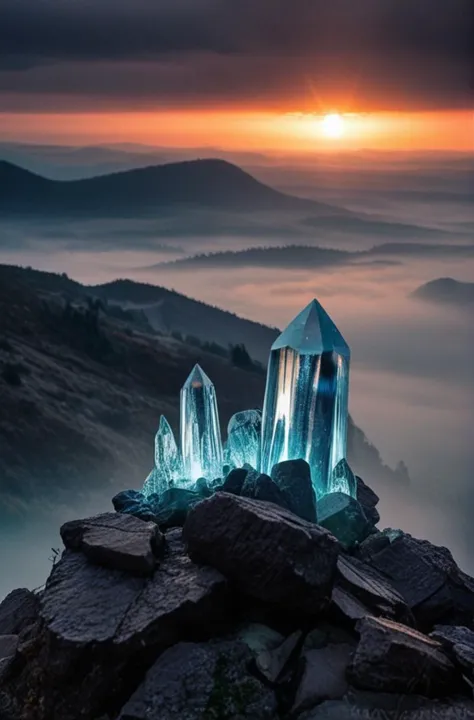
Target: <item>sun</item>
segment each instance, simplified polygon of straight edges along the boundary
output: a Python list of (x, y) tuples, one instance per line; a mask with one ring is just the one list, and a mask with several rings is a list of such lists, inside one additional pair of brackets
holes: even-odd
[(338, 113), (331, 113), (325, 115), (322, 120), (322, 130), (324, 135), (329, 138), (340, 138), (344, 134), (345, 128), (345, 122), (343, 117)]

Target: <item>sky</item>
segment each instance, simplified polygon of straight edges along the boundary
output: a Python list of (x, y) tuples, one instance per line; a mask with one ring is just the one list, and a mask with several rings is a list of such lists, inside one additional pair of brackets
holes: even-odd
[[(383, 149), (472, 149), (474, 131), (473, 100), (474, 65), (474, 4), (469, 0), (345, 0), (159, 0), (2, 0), (0, 11), (0, 138), (11, 141), (81, 144), (139, 142), (180, 147), (216, 145), (234, 148), (301, 151), (368, 148)], [(339, 138), (325, 132), (323, 117), (336, 112), (344, 117), (344, 131)]]

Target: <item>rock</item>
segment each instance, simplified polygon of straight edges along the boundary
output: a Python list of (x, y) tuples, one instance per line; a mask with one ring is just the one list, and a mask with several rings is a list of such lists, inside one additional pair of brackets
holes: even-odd
[(335, 644), (319, 649), (310, 650), (303, 655), (304, 669), (296, 694), (292, 712), (296, 713), (318, 704), (324, 700), (341, 698), (348, 691), (348, 686), (346, 678), (346, 669), (349, 663), (352, 650), (351, 645)]
[(358, 620), (364, 617), (372, 614), (369, 608), (349, 592), (341, 587), (335, 586), (332, 592), (332, 603), (342, 617), (351, 623), (354, 623)]
[(268, 475), (262, 474), (258, 477), (254, 494), (255, 499), (267, 502), (271, 502), (285, 509), (289, 509), (284, 493), (280, 489), (272, 480)]
[(406, 692), (419, 693), (429, 697), (446, 695), (459, 688), (459, 683), (455, 668), (443, 651), (440, 643), (410, 628), (386, 619), (367, 617), (357, 622), (356, 629), (360, 634), (360, 640), (348, 671), (349, 681), (360, 689), (388, 692)]
[(370, 562), (372, 566), (384, 574), (403, 597), (419, 623), (425, 629), (431, 629), (432, 625), (447, 614), (453, 606), (453, 599), (447, 583), (448, 579), (444, 556), (435, 551), (432, 555), (426, 545), (420, 546), (417, 541), (407, 535), (401, 534), (386, 547), (371, 556)]
[(364, 540), (374, 529), (367, 519), (362, 507), (357, 500), (348, 495), (339, 492), (328, 494), (319, 499), (317, 509), (318, 524), (327, 529), (339, 540), (344, 547), (349, 548)]
[(239, 629), (238, 633), (238, 637), (252, 652), (255, 656), (264, 651), (269, 651), (274, 649), (283, 643), (284, 639), (283, 635), (275, 630), (267, 626), (260, 623), (248, 623)]
[(14, 656), (16, 652), (18, 645), (19, 639), (18, 635), (0, 635), (0, 660)]
[(375, 492), (358, 476), (356, 476), (357, 486), (357, 499), (362, 507), (367, 518), (371, 524), (375, 526), (380, 520), (380, 516), (376, 508), (376, 507), (379, 502), (379, 498)]
[(272, 720), (276, 715), (276, 705), (273, 693), (247, 673), (247, 665), (251, 658), (251, 653), (245, 645), (237, 641), (222, 641), (203, 644), (181, 643), (167, 650), (155, 663), (148, 672), (145, 679), (121, 711), (118, 720), (201, 720), (205, 718), (211, 720), (237, 719), (242, 720)]
[(246, 477), (241, 489), (240, 494), (241, 496), (249, 498), (255, 498), (256, 488), (257, 490), (257, 484), (260, 474), (258, 471), (252, 469), (247, 471)]
[(240, 495), (247, 476), (249, 473), (248, 469), (240, 468), (238, 469), (234, 469), (228, 474), (223, 483), (222, 487), (222, 491), (237, 495)]
[(276, 648), (263, 650), (256, 656), (256, 665), (259, 671), (270, 683), (274, 684), (283, 679), (285, 675), (285, 671), (295, 654), (297, 650), (302, 644), (303, 632), (297, 631), (287, 638)]
[(119, 493), (112, 498), (112, 503), (116, 512), (128, 514), (132, 515), (146, 521), (156, 521), (152, 506), (141, 492), (134, 490), (127, 490)]
[[(354, 619), (353, 615), (357, 613), (358, 609), (354, 603), (356, 601), (366, 607), (369, 612), (377, 616), (381, 615), (406, 622), (411, 622), (411, 617), (406, 604), (403, 598), (383, 575), (370, 566), (353, 557), (341, 554), (337, 561), (338, 579), (333, 594), (333, 600), (336, 587), (344, 591), (344, 595), (336, 594), (336, 603), (341, 603), (341, 610), (348, 613), (347, 618)], [(347, 604), (351, 602), (351, 608)]]
[(282, 492), (288, 507), (291, 511), (300, 517), (310, 522), (316, 523), (316, 498), (311, 479), (311, 472), (308, 463), (304, 460), (300, 459), (298, 460), (290, 460), (277, 463), (273, 468), (271, 474), (272, 479)]
[(189, 514), (183, 532), (190, 556), (197, 562), (206, 563), (216, 568), (233, 581), (243, 593), (273, 605), (283, 606), (296, 612), (317, 613), (328, 604), (340, 546), (327, 530), (306, 521), (275, 505), (224, 493), (218, 493), (197, 505)]
[(131, 515), (116, 513), (108, 513), (85, 519), (68, 522), (61, 527), (60, 532), (65, 546), (70, 549), (81, 551), (93, 562), (113, 569), (122, 570), (139, 575), (148, 575), (153, 573), (163, 542), (163, 536), (156, 524), (151, 522), (145, 522)]
[(390, 546), (391, 540), (384, 532), (377, 532), (370, 535), (357, 547), (356, 556), (360, 559), (369, 563), (372, 557), (379, 552)]
[(26, 589), (16, 589), (8, 594), (0, 604), (0, 634), (5, 635), (18, 635), (36, 622), (39, 612), (39, 597), (34, 593)]
[[(228, 618), (228, 609), (225, 579), (213, 568), (195, 566), (184, 552), (179, 531), (167, 533), (166, 553), (160, 566), (149, 579), (91, 564), (83, 554), (66, 550), (47, 582), (42, 601), (41, 613), (44, 629), (35, 652), (30, 651), (29, 661), (10, 686), (11, 693), (19, 699), (35, 698), (36, 720), (75, 720), (79, 717), (92, 718), (105, 713), (116, 716), (116, 703), (127, 699), (151, 660), (168, 647), (182, 640), (203, 640), (221, 629)], [(80, 681), (76, 678), (80, 667)]]
[(417, 695), (405, 695), (351, 691), (341, 700), (327, 701), (299, 716), (298, 720), (474, 720), (474, 703), (468, 699), (445, 700), (428, 699)]
[(183, 526), (187, 517), (188, 511), (203, 499), (202, 495), (197, 492), (183, 488), (175, 487), (167, 490), (161, 494), (159, 504), (153, 508), (158, 523), (163, 530)]
[(456, 662), (471, 681), (474, 681), (474, 632), (467, 627), (437, 625), (429, 636), (441, 643), (452, 659)]

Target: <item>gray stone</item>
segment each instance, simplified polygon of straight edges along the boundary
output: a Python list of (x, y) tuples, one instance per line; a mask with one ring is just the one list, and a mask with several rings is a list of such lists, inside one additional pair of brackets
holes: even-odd
[(332, 593), (332, 602), (342, 616), (352, 624), (363, 617), (373, 614), (368, 607), (346, 590), (338, 586), (334, 586)]
[(144, 681), (123, 708), (119, 716), (119, 720), (213, 720), (237, 719), (244, 720), (272, 720), (276, 715), (276, 705), (273, 693), (247, 672), (247, 665), (251, 658), (251, 653), (245, 645), (237, 641), (223, 641), (204, 644), (181, 643), (169, 649), (159, 658), (148, 672)]
[(370, 563), (372, 557), (386, 548), (389, 547), (391, 542), (389, 537), (384, 532), (377, 532), (370, 535), (361, 543), (359, 545), (356, 552), (357, 557), (362, 560)]
[(310, 650), (303, 655), (304, 669), (296, 694), (292, 712), (298, 712), (318, 704), (325, 700), (341, 698), (347, 692), (348, 688), (346, 677), (346, 671), (351, 655), (352, 649), (351, 645), (335, 644), (319, 649)]
[(311, 472), (308, 463), (302, 459), (284, 461), (276, 464), (273, 468), (271, 474), (272, 479), (282, 492), (288, 507), (293, 513), (306, 520), (315, 523), (317, 518), (316, 509), (316, 498), (311, 479)]
[(359, 620), (355, 628), (360, 634), (360, 640), (348, 671), (348, 676), (351, 683), (361, 689), (385, 692), (405, 692), (420, 693), (428, 697), (447, 695), (459, 688), (459, 680), (454, 666), (442, 650), (440, 643), (410, 628), (386, 619), (370, 617)]
[(385, 574), (404, 598), (410, 608), (414, 609), (424, 601), (431, 597), (442, 588), (446, 580), (445, 574), (426, 561), (408, 536), (401, 536), (379, 552), (372, 556), (371, 565)]
[[(195, 566), (185, 553), (180, 538), (181, 531), (173, 531), (167, 534), (166, 552), (161, 565), (149, 579), (91, 564), (82, 553), (66, 550), (47, 582), (42, 601), (41, 614), (44, 626), (40, 649), (15, 680), (12, 690), (16, 698), (35, 697), (38, 710), (34, 720), (75, 720), (79, 717), (89, 718), (109, 711), (107, 704), (129, 697), (143, 655), (151, 657), (182, 640), (203, 640), (215, 633), (228, 618), (226, 580), (213, 568)], [(81, 670), (80, 681), (70, 682), (76, 676), (78, 666)]]
[(437, 625), (429, 636), (442, 644), (452, 659), (459, 664), (463, 671), (471, 681), (474, 679), (474, 632), (467, 627)]
[(303, 633), (300, 631), (296, 631), (288, 637), (276, 648), (263, 650), (256, 656), (256, 664), (259, 671), (270, 683), (274, 684), (284, 677), (286, 669), (298, 646), (301, 646)]
[(376, 507), (379, 502), (379, 498), (375, 492), (358, 476), (356, 476), (357, 486), (357, 499), (362, 507), (367, 518), (371, 524), (375, 526), (380, 520), (380, 516), (376, 508)]
[(231, 493), (232, 494), (240, 495), (247, 476), (249, 473), (248, 469), (240, 468), (238, 469), (234, 469), (228, 474), (223, 483), (222, 487), (222, 491)]
[(262, 474), (258, 477), (255, 489), (254, 496), (255, 499), (267, 502), (271, 502), (285, 509), (289, 509), (289, 507), (284, 494), (268, 475)]
[(219, 493), (195, 506), (189, 514), (183, 532), (190, 556), (197, 562), (206, 563), (216, 568), (235, 583), (240, 590), (250, 596), (272, 604), (283, 606), (296, 612), (317, 613), (328, 603), (336, 568), (339, 546), (334, 537), (327, 531), (275, 505), (232, 495), (227, 493)]
[(39, 612), (39, 599), (36, 594), (26, 589), (17, 589), (8, 594), (0, 604), (0, 634), (8, 635), (20, 633), (36, 622)]
[(429, 699), (416, 695), (404, 695), (351, 691), (342, 700), (327, 701), (314, 708), (303, 713), (298, 720), (474, 720), (474, 703), (467, 699), (443, 700)]
[(8, 658), (14, 656), (18, 647), (19, 639), (17, 635), (0, 635), (0, 659)]
[(257, 483), (260, 476), (259, 472), (253, 469), (249, 469), (246, 476), (239, 495), (250, 498), (254, 498), (257, 487)]
[(368, 520), (361, 505), (357, 500), (346, 494), (338, 492), (339, 493), (329, 493), (318, 500), (317, 511), (317, 520), (319, 525), (328, 529), (341, 543), (345, 548), (350, 548), (363, 541), (373, 530), (373, 526)]
[(258, 623), (247, 623), (239, 629), (237, 636), (252, 652), (255, 656), (264, 651), (268, 651), (273, 650), (283, 643), (284, 639), (283, 635), (275, 630), (265, 625)]
[(126, 571), (138, 575), (148, 575), (153, 573), (157, 561), (156, 558), (163, 544), (163, 537), (157, 525), (152, 522), (146, 522), (131, 515), (118, 513), (108, 513), (85, 519), (68, 522), (62, 526), (60, 532), (65, 546), (70, 549), (81, 551), (93, 562), (114, 569)]
[(410, 621), (410, 615), (406, 604), (403, 598), (383, 575), (373, 568), (354, 557), (350, 557), (341, 554), (338, 559), (337, 566), (339, 578), (336, 587), (340, 588), (347, 594), (343, 597), (336, 592), (336, 603), (346, 601), (346, 609), (351, 615), (358, 612), (355, 604), (350, 609), (347, 604), (351, 599), (363, 604), (374, 615), (383, 615), (395, 619), (400, 619), (406, 621)]
[(174, 487), (168, 489), (160, 495), (159, 503), (154, 506), (154, 510), (156, 521), (160, 526), (164, 530), (183, 526), (189, 510), (203, 499), (202, 495), (198, 492), (179, 487)]

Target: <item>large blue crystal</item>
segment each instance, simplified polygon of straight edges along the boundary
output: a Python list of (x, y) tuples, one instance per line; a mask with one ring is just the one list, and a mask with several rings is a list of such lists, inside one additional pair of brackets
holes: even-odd
[(273, 344), (269, 359), (262, 425), (261, 471), (270, 475), (275, 463), (292, 459), (304, 459), (310, 464), (312, 481), (316, 494), (320, 497), (330, 491), (333, 470), (346, 453), (346, 446), (348, 411), (348, 389), (350, 350), (339, 331), (318, 301), (313, 300), (288, 326)]
[(180, 420), (181, 449), (183, 464), (184, 476), (188, 481), (194, 482), (202, 476), (210, 481), (222, 476), (223, 454), (217, 404), (214, 386), (202, 369), (196, 364), (181, 391)]
[(258, 469), (260, 458), (261, 422), (261, 412), (258, 410), (246, 410), (237, 413), (232, 416), (229, 422), (227, 432), (226, 461), (231, 467), (240, 468), (246, 464)]

